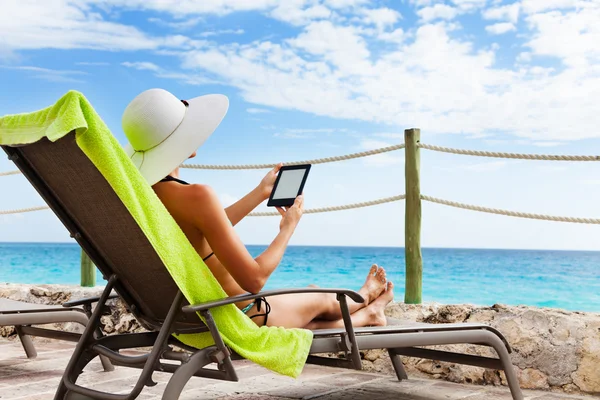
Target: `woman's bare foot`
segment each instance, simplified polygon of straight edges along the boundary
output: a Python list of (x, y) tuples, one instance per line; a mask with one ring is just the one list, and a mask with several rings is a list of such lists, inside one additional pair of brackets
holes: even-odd
[(370, 270), (364, 285), (359, 291), (365, 300), (365, 306), (369, 305), (372, 302), (376, 299), (384, 292), (386, 283), (386, 273), (383, 267), (379, 267), (374, 263), (370, 269)]
[[(381, 295), (368, 306), (360, 309), (352, 314), (350, 315), (353, 327), (378, 326), (384, 326), (388, 323), (384, 313), (385, 306), (393, 300), (393, 284), (389, 282), (385, 286), (388, 288)], [(343, 328), (345, 325), (343, 319), (339, 318), (334, 320), (318, 320), (316, 319), (310, 322), (305, 328), (313, 330), (318, 329), (324, 329)]]
[(394, 297), (393, 289), (394, 285), (391, 281), (387, 282), (386, 289), (379, 297), (368, 306), (365, 310), (370, 313), (370, 321), (372, 322), (371, 326), (384, 326), (388, 323), (384, 312), (386, 306), (392, 301)]

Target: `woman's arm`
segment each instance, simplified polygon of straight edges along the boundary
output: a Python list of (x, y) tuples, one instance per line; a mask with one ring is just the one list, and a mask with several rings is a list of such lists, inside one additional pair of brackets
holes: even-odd
[(233, 226), (234, 226), (246, 216), (255, 208), (269, 197), (272, 190), (279, 171), (283, 164), (281, 162), (270, 171), (266, 175), (258, 186), (248, 194), (238, 201), (225, 209), (228, 218)]
[(203, 204), (203, 207), (183, 207), (188, 210), (194, 210), (191, 216), (193, 222), (201, 231), (218, 259), (241, 287), (248, 292), (257, 293), (261, 291), (269, 277), (280, 262), (290, 239), (302, 215), (303, 205), (302, 195), (297, 199), (293, 206), (286, 210), (278, 209), (282, 215), (279, 233), (265, 251), (255, 259), (252, 258), (232, 226), (214, 191), (207, 186), (199, 185), (192, 185), (187, 192), (185, 201), (191, 204)]
[(233, 227), (237, 224), (255, 208), (265, 200), (269, 197), (264, 197), (264, 193), (259, 186), (257, 187), (241, 199), (235, 203), (224, 209), (227, 216)]

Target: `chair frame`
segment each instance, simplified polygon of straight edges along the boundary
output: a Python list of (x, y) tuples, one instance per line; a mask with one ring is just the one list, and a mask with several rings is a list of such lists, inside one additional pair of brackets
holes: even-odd
[[(513, 400), (524, 400), (510, 358), (510, 346), (500, 332), (488, 326), (479, 324), (418, 324), (355, 329), (352, 325), (346, 297), (358, 302), (364, 301), (358, 293), (343, 289), (306, 288), (277, 290), (231, 297), (200, 304), (184, 306), (184, 297), (180, 291), (176, 295), (164, 320), (152, 320), (141, 314), (117, 276), (70, 216), (46, 184), (20, 153), (19, 147), (1, 146), (55, 213), (108, 281), (100, 298), (81, 300), (78, 304), (98, 302), (68, 364), (55, 396), (55, 400), (75, 399), (130, 400), (137, 398), (144, 387), (156, 385), (151, 376), (155, 370), (173, 374), (163, 394), (163, 400), (177, 399), (189, 379), (194, 376), (233, 381), (238, 380), (232, 360), (240, 357), (225, 345), (210, 312), (213, 308), (245, 300), (291, 293), (335, 293), (340, 304), (345, 328), (314, 331), (314, 337), (307, 362), (331, 366), (358, 369), (362, 368), (359, 349), (387, 349), (399, 381), (408, 378), (399, 355), (417, 357), (504, 370)], [(86, 365), (97, 356), (105, 356), (117, 365), (143, 369), (131, 393), (117, 394), (102, 392), (77, 385), (76, 381)], [(100, 317), (113, 288), (117, 291), (135, 316), (149, 332), (106, 336), (99, 333)], [(465, 343), (478, 344), (494, 348), (499, 358), (493, 358), (420, 348), (424, 346)], [(193, 333), (209, 331), (216, 344), (200, 350), (191, 348), (176, 340), (173, 333)], [(200, 314), (206, 323), (180, 325), (177, 321), (180, 316), (191, 313)], [(150, 353), (139, 356), (121, 355), (120, 350), (152, 346)], [(344, 352), (346, 358), (338, 359), (313, 355), (333, 352)], [(203, 368), (212, 363), (216, 363), (218, 370)], [(160, 360), (176, 361), (181, 364), (165, 363)], [(174, 347), (181, 348), (184, 352), (174, 352)], [(64, 306), (74, 306), (74, 302)]]

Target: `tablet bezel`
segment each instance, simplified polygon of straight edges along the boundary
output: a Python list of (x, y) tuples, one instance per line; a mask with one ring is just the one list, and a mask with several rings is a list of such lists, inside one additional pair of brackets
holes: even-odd
[[(301, 194), (305, 185), (307, 178), (311, 168), (311, 164), (300, 164), (302, 165), (282, 166), (279, 172), (270, 195), (267, 205), (268, 207), (287, 206), (292, 206), (297, 196)], [(305, 171), (302, 181), (297, 194), (294, 198), (272, 199), (279, 183), (283, 171), (290, 170), (296, 170), (299, 169), (304, 169)]]

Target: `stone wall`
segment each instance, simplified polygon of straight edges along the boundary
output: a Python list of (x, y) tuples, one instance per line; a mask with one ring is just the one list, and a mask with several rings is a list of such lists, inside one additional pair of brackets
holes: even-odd
[[(469, 305), (443, 305), (437, 304), (409, 305), (397, 303), (389, 305), (385, 312), (390, 317), (428, 323), (454, 323), (467, 322), (488, 324), (503, 333), (513, 349), (512, 360), (517, 369), (522, 388), (563, 390), (567, 392), (600, 394), (600, 314), (567, 311), (521, 306), (517, 307), (498, 305), (488, 307)], [(409, 375), (449, 380), (454, 382), (497, 385), (506, 383), (503, 373), (475, 367), (403, 357)], [(42, 304), (61, 304), (67, 300), (98, 295), (103, 288), (88, 289), (72, 286), (0, 284), (0, 297)], [(107, 333), (141, 331), (139, 324), (126, 310), (120, 301), (112, 300), (110, 314), (102, 317), (103, 328)], [(380, 349), (363, 352), (364, 369), (393, 374), (393, 370), (386, 353)], [(494, 351), (486, 347), (470, 345), (451, 345), (436, 348), (482, 355), (495, 356)], [(12, 327), (0, 327), (0, 336), (14, 335)], [(62, 329), (81, 331), (80, 327), (66, 324)]]
[[(419, 305), (393, 304), (386, 309), (386, 315), (394, 318), (431, 323), (459, 323), (463, 322), (487, 324), (499, 330), (506, 338), (513, 350), (511, 357), (518, 372), (521, 387), (531, 389), (558, 389), (567, 392), (579, 392), (600, 394), (600, 314), (593, 313), (571, 312), (555, 309), (521, 306), (517, 307), (500, 305), (489, 307), (469, 305), (451, 305), (429, 304)], [(504, 374), (480, 368), (411, 358), (403, 358), (408, 373), (444, 379), (459, 383), (496, 384), (505, 383)], [(381, 372), (394, 373), (385, 352), (375, 350), (365, 352), (365, 368)], [(453, 345), (451, 346), (435, 346), (440, 349), (494, 357), (496, 352), (486, 347), (471, 345)]]

